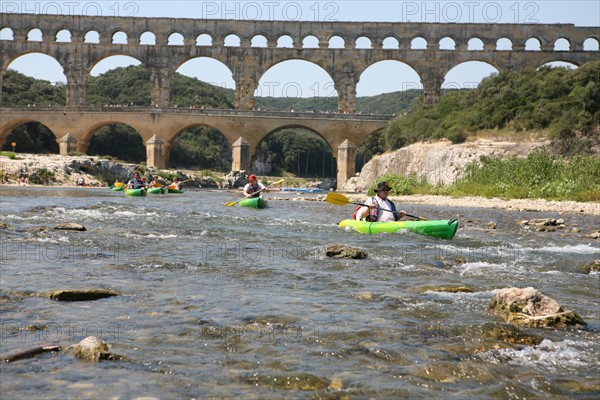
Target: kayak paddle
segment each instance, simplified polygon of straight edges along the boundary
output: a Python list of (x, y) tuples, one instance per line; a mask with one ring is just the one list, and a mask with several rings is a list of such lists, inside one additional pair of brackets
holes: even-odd
[[(326, 201), (332, 204), (341, 206), (349, 204), (353, 204), (363, 206), (369, 206), (364, 203), (354, 202), (349, 199), (345, 196), (338, 193), (331, 192), (327, 194)], [(406, 213), (402, 214), (414, 219), (427, 221), (427, 219), (423, 217), (416, 216), (409, 214)], [(399, 215), (402, 213), (385, 209), (380, 207), (376, 207), (377, 209)]]
[[(172, 185), (174, 184), (172, 183), (169, 185), (164, 187), (167, 187), (171, 189), (177, 189), (177, 187)], [(179, 182), (179, 184), (184, 184), (182, 183), (188, 182), (194, 180), (194, 178), (190, 178), (192, 179), (188, 179), (184, 181)]]
[[(253, 193), (252, 195), (246, 196), (234, 202), (229, 202), (225, 203), (225, 206), (229, 207), (233, 206), (238, 203), (245, 199), (247, 199), (254, 195), (255, 194), (267, 189), (266, 185), (263, 189), (258, 190), (258, 191)], [(283, 182), (286, 179), (281, 179), (281, 180), (268, 184), (270, 185), (275, 185)]]

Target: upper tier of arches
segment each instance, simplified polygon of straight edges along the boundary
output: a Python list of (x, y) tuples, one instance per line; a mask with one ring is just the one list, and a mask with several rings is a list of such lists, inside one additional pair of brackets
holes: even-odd
[[(594, 27), (577, 27), (572, 24), (472, 24), (347, 22), (248, 21), (159, 18), (92, 17), (78, 16), (46, 15), (42, 18), (36, 14), (0, 14), (0, 37), (4, 40), (30, 40), (48, 42), (57, 42), (144, 45), (259, 47), (279, 48), (314, 48), (401, 49), (468, 50), (536, 50), (525, 47), (532, 39), (539, 43), (539, 50), (554, 51), (597, 51), (600, 40), (600, 30)], [(498, 45), (500, 40), (509, 44)]]

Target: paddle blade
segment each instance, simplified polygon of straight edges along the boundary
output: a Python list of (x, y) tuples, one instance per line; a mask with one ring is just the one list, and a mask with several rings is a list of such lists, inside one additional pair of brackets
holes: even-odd
[(350, 204), (352, 202), (345, 196), (337, 193), (331, 192), (329, 192), (326, 197), (326, 201), (331, 204), (343, 206), (344, 205)]
[(418, 220), (427, 221), (428, 219), (424, 217), (412, 215), (407, 213), (404, 214), (404, 215), (411, 218)]
[(238, 202), (228, 202), (224, 204), (226, 205), (225, 206), (229, 207), (233, 206)]

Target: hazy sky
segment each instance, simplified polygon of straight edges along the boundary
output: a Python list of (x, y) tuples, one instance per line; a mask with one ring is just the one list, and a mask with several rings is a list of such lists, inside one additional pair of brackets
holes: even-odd
[[(1, 1), (0, 11), (4, 13), (15, 12), (47, 14), (193, 18), (252, 20), (324, 21), (359, 21), (465, 23), (572, 23), (578, 26), (592, 26), (600, 28), (600, 0), (574, 1), (378, 1), (236, 1), (72, 1)], [(258, 95), (305, 97), (335, 95), (331, 79), (321, 68), (307, 62), (295, 60), (282, 63), (272, 68), (262, 77), (259, 84)], [(357, 90), (358, 96), (367, 96), (413, 88), (421, 87), (418, 75), (408, 65), (395, 61), (385, 61), (372, 66), (361, 75)], [(235, 87), (230, 70), (215, 60), (203, 58), (190, 61), (180, 66), (178, 72), (229, 88)], [(9, 67), (30, 76), (55, 82), (66, 81), (60, 65), (54, 60), (42, 55), (28, 55), (15, 60)], [(492, 66), (478, 62), (470, 62), (456, 67), (448, 73), (445, 79), (444, 87), (474, 87), (486, 76), (496, 71)], [(112, 57), (101, 62), (92, 69), (93, 77), (115, 67), (138, 64), (137, 60), (126, 57)], [(0, 39), (7, 39), (6, 32), (1, 31)]]

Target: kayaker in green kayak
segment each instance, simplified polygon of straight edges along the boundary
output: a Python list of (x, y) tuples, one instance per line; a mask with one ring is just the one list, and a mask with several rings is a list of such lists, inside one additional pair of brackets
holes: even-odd
[(265, 186), (261, 183), (257, 181), (257, 176), (253, 174), (249, 176), (249, 182), (244, 187), (243, 192), (246, 197), (251, 198), (259, 197), (261, 193), (267, 191)]
[[(369, 198), (364, 202), (365, 206), (361, 206), (357, 207), (354, 215), (354, 219), (359, 221), (364, 220), (370, 222), (388, 222), (397, 221), (407, 213), (404, 211), (396, 211), (396, 207), (392, 201), (388, 199), (388, 195), (391, 189), (392, 189), (387, 182), (380, 182), (375, 190), (376, 194), (375, 196)], [(388, 210), (392, 212), (384, 211)]]
[(132, 177), (129, 181), (127, 187), (131, 189), (140, 189), (146, 187), (145, 183), (141, 178), (139, 172), (134, 172), (133, 176)]
[(167, 186), (167, 182), (158, 175), (154, 175), (153, 178), (153, 179), (149, 184), (148, 186), (151, 187), (156, 188), (160, 188), (166, 186)]
[(170, 189), (179, 190), (183, 189), (182, 188), (182, 183), (178, 177), (174, 177), (172, 182), (169, 186)]

